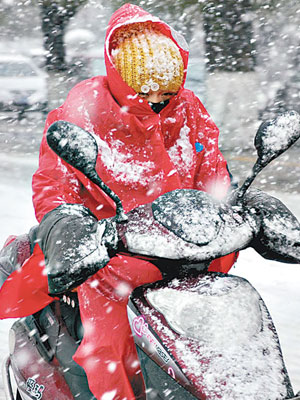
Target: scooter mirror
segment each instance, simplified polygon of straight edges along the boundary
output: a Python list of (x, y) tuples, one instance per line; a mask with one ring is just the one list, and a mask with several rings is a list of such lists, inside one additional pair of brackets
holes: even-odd
[(96, 164), (98, 152), (98, 146), (95, 138), (90, 133), (75, 125), (69, 122), (60, 120), (53, 123), (48, 129), (46, 137), (49, 147), (60, 157), (69, 164), (81, 172), (105, 192), (116, 204), (116, 222), (122, 223), (127, 221), (127, 217), (124, 212), (120, 198), (103, 182), (96, 171)]
[(98, 147), (95, 138), (87, 132), (76, 125), (73, 124), (66, 121), (55, 121), (49, 128), (47, 132), (47, 141), (51, 149), (64, 160), (69, 164), (80, 171), (90, 179), (90, 176), (95, 174), (95, 169), (98, 151)]
[(241, 202), (244, 195), (260, 171), (274, 159), (284, 152), (298, 140), (300, 136), (300, 115), (294, 111), (290, 111), (280, 115), (274, 119), (261, 124), (256, 134), (254, 143), (257, 150), (258, 158), (252, 169), (251, 174), (246, 179), (242, 186), (238, 189), (230, 200), (234, 204), (238, 204)]
[(271, 162), (274, 159), (284, 152), (300, 138), (300, 115), (294, 111), (290, 112), (287, 112), (270, 121), (262, 123), (257, 132), (254, 142), (260, 162), (264, 166)]

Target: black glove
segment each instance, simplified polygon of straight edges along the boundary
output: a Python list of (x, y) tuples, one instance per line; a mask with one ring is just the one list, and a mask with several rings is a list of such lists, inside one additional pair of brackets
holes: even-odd
[(110, 259), (108, 251), (116, 248), (118, 240), (115, 223), (110, 219), (98, 221), (94, 215), (83, 205), (75, 204), (65, 204), (58, 207), (45, 215), (39, 226), (37, 240), (45, 256), (46, 270), (48, 278), (49, 294), (56, 295), (63, 293), (76, 287), (85, 281), (91, 276), (106, 265)]
[(300, 225), (297, 219), (287, 207), (279, 200), (259, 190), (251, 189), (246, 192), (242, 207), (244, 212), (250, 214), (256, 218), (260, 227), (258, 234), (256, 234), (251, 244), (254, 249), (265, 258), (288, 263), (300, 263)]

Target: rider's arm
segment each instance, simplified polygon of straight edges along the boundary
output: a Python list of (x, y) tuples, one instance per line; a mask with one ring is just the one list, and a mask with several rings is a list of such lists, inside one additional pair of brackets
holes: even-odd
[(39, 166), (33, 177), (32, 183), (33, 195), (33, 202), (37, 218), (39, 223), (45, 214), (62, 204), (68, 203), (83, 204), (80, 192), (81, 184), (72, 168), (55, 154), (49, 147), (46, 140), (46, 131), (51, 124), (59, 118), (60, 108), (51, 112), (47, 119), (44, 133), (40, 149)]
[(243, 199), (243, 209), (244, 213), (255, 217), (260, 228), (258, 233), (255, 236), (251, 244), (254, 249), (265, 258), (281, 262), (292, 263), (300, 263), (300, 223), (290, 210), (278, 199), (262, 191), (255, 189), (249, 189)]

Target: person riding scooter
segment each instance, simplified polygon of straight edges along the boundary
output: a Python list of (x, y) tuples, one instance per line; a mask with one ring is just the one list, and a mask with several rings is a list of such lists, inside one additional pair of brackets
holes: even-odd
[[(192, 91), (184, 89), (188, 58), (188, 49), (184, 38), (168, 25), (137, 6), (126, 4), (112, 15), (107, 31), (105, 43), (105, 59), (107, 76), (97, 76), (80, 83), (71, 90), (64, 104), (48, 114), (40, 151), (39, 167), (33, 177), (33, 201), (37, 219), (40, 223), (36, 244), (32, 255), (25, 263), (20, 272), (24, 274), (22, 286), (14, 296), (15, 306), (6, 316), (23, 316), (38, 311), (64, 292), (77, 288), (84, 337), (73, 359), (86, 371), (90, 389), (98, 400), (109, 394), (112, 399), (145, 399), (145, 392), (141, 371), (127, 318), (126, 308), (128, 296), (136, 286), (161, 279), (161, 272), (149, 259), (119, 253), (111, 259), (100, 253), (97, 245), (100, 239), (113, 249), (116, 245), (116, 233), (107, 218), (114, 216), (115, 207), (111, 199), (81, 173), (60, 159), (49, 147), (46, 141), (46, 133), (49, 126), (58, 119), (68, 121), (94, 134), (98, 139), (99, 153), (97, 163), (97, 171), (102, 179), (120, 198), (126, 212), (154, 200), (161, 195), (176, 189), (195, 189), (208, 192), (220, 198), (225, 196), (230, 186), (230, 178), (225, 160), (218, 147), (218, 129), (202, 104)], [(234, 253), (211, 262), (210, 270), (228, 272), (236, 258)]]

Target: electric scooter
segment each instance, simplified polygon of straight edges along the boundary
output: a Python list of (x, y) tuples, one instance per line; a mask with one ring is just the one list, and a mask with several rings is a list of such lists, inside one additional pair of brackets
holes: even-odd
[[(208, 266), (213, 259), (253, 246), (262, 256), (282, 262), (300, 263), (300, 226), (295, 216), (277, 199), (249, 187), (259, 172), (298, 140), (300, 133), (300, 115), (291, 111), (261, 125), (255, 137), (258, 158), (250, 174), (241, 187), (236, 190), (222, 204), (202, 191), (182, 189), (164, 194), (152, 203), (141, 206), (125, 214), (120, 199), (100, 179), (95, 168), (98, 151), (97, 140), (93, 135), (66, 121), (58, 121), (49, 127), (47, 138), (49, 146), (64, 160), (83, 173), (116, 202), (116, 216), (110, 219), (115, 223), (122, 251), (149, 257), (162, 272), (162, 280), (136, 288), (131, 294), (128, 305), (128, 318), (136, 345), (146, 386), (147, 399), (258, 400), (300, 399), (300, 395), (295, 395), (285, 366), (276, 330), (263, 299), (247, 280), (230, 274), (208, 272)], [(9, 355), (3, 363), (3, 378), (7, 400), (47, 400), (96, 399), (89, 390), (85, 371), (71, 359), (83, 337), (77, 294), (71, 290), (37, 313), (15, 321), (9, 333)], [(3, 249), (2, 253), (21, 263), (19, 248), (34, 247), (37, 228), (33, 228), (28, 235), (24, 235)], [(250, 207), (247, 214), (243, 214), (244, 204), (256, 196), (271, 204), (272, 214), (264, 215), (263, 222)], [(274, 223), (280, 224), (280, 235), (292, 234), (293, 241), (274, 240)]]

